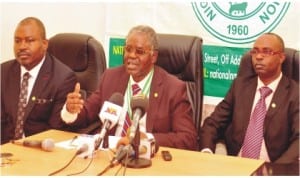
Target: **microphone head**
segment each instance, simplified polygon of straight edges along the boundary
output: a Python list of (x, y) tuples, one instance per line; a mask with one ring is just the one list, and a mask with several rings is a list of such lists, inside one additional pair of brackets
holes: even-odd
[(139, 95), (134, 95), (131, 99), (131, 108), (133, 111), (137, 109), (140, 109), (142, 113), (142, 117), (144, 115), (147, 109), (149, 104), (149, 100), (148, 99), (145, 95), (141, 94), (137, 94)]
[(80, 146), (76, 153), (76, 155), (78, 155), (84, 152), (88, 151), (89, 147), (88, 144), (84, 143), (84, 144)]
[(42, 149), (46, 151), (53, 151), (54, 147), (55, 147), (54, 140), (49, 138), (44, 140), (43, 140), (41, 144)]
[(123, 101), (124, 99), (122, 94), (118, 93), (115, 93), (110, 97), (109, 101), (105, 101), (103, 104), (103, 105), (99, 114), (99, 116), (102, 122), (104, 123), (107, 121), (111, 122), (108, 125), (109, 129), (111, 129), (117, 122), (118, 121), (122, 111)]
[(109, 100), (110, 102), (120, 106), (123, 106), (124, 100), (124, 98), (122, 94), (117, 92), (115, 93), (111, 96)]

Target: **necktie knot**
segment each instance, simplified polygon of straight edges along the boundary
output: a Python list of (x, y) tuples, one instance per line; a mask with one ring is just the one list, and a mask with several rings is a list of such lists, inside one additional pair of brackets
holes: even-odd
[(269, 87), (263, 86), (265, 87), (261, 87), (259, 90), (262, 98), (264, 98), (271, 94), (272, 92), (272, 91)]
[(132, 85), (132, 89), (133, 95), (134, 95), (138, 94), (141, 90), (141, 89), (138, 84), (134, 84)]
[(26, 72), (25, 74), (24, 72), (23, 79), (25, 79), (25, 80), (29, 78), (30, 76), (29, 72)]

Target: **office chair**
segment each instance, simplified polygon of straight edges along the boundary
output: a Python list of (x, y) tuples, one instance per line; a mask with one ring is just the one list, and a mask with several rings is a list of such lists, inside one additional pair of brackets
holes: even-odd
[[(91, 36), (87, 34), (71, 33), (59, 33), (50, 38), (49, 41), (48, 52), (53, 55), (65, 64), (71, 68), (76, 73), (77, 79), (80, 84), (81, 89), (81, 93), (84, 99), (88, 97), (97, 87), (100, 79), (101, 74), (103, 73), (106, 68), (106, 59), (104, 50), (102, 45), (95, 39)], [(84, 129), (76, 130), (76, 132), (85, 133), (92, 133), (96, 129), (100, 127), (100, 120), (95, 123), (92, 123), (89, 127)]]
[[(297, 49), (289, 48), (285, 48), (286, 59), (282, 65), (282, 73), (288, 77), (293, 79), (299, 83), (299, 51), (295, 50)], [(253, 75), (256, 75), (254, 70), (252, 66), (251, 56), (249, 52), (248, 52), (244, 54), (241, 60), (240, 65), (237, 76), (249, 77)]]
[(202, 113), (203, 91), (203, 85), (202, 46), (202, 40), (200, 37), (194, 36), (171, 34), (158, 34), (159, 42), (159, 51), (158, 58), (156, 64), (164, 69), (171, 74), (186, 82), (188, 96), (192, 106), (194, 123), (198, 133), (197, 140), (199, 144), (199, 134), (201, 125)]

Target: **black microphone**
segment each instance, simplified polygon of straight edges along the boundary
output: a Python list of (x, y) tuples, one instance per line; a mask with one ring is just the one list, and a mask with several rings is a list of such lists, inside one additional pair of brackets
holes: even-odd
[[(116, 165), (116, 164), (121, 162), (125, 157), (128, 154), (129, 157), (131, 157), (135, 155), (135, 151), (132, 146), (129, 142), (127, 137), (124, 137), (119, 140), (117, 144), (117, 150), (115, 155), (116, 155), (113, 159), (112, 161), (111, 159), (111, 164)], [(138, 150), (139, 154), (145, 154), (147, 151), (147, 147), (144, 145), (139, 145), (139, 146)]]
[(103, 125), (98, 138), (95, 141), (94, 151), (95, 149), (96, 151), (99, 147), (105, 136), (106, 135), (108, 130), (109, 130), (116, 125), (117, 121), (118, 121), (122, 111), (123, 101), (124, 103), (124, 98), (122, 94), (118, 93), (114, 93), (110, 98), (109, 101), (105, 101), (99, 114), (101, 120), (103, 124)]
[(111, 160), (110, 167), (112, 167), (118, 164), (119, 163), (127, 156), (130, 157), (128, 156), (133, 156), (134, 152), (132, 145), (128, 144), (130, 145), (121, 145), (116, 152), (116, 156)]
[[(111, 160), (109, 165), (100, 173), (97, 175), (99, 176), (104, 174), (108, 169), (113, 167), (117, 165), (123, 161), (126, 157), (132, 157), (136, 154), (135, 153), (133, 149), (132, 145), (128, 144), (130, 145), (120, 145), (120, 146), (116, 152), (115, 157)], [(141, 146), (138, 153), (143, 154), (147, 152), (147, 148), (145, 146)]]
[(127, 156), (129, 157), (130, 154), (133, 150), (132, 146), (130, 144), (128, 145), (120, 145), (120, 147), (118, 148), (114, 157), (110, 162), (110, 164), (102, 171), (98, 174), (97, 175), (97, 176), (101, 176), (102, 175), (106, 172), (111, 168), (118, 164)]
[(42, 140), (25, 140), (20, 142), (15, 140), (10, 141), (14, 144), (26, 146), (26, 147), (41, 148), (42, 150), (50, 152), (53, 151), (54, 147), (55, 147), (54, 140), (49, 138)]
[(131, 107), (133, 115), (133, 123), (130, 128), (129, 137), (129, 139), (130, 143), (131, 143), (135, 136), (137, 131), (137, 129), (139, 125), (139, 120), (142, 118), (146, 111), (148, 107), (149, 103), (148, 98), (144, 95), (136, 95), (132, 97), (131, 102)]

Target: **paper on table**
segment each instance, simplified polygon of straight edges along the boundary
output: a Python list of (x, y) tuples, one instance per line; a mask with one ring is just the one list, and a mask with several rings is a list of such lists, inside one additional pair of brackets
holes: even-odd
[[(55, 146), (67, 149), (79, 149), (83, 144), (87, 144), (89, 148), (90, 149), (79, 156), (82, 157), (83, 157), (92, 155), (94, 147), (95, 140), (98, 136), (97, 134), (95, 135), (82, 134), (75, 137), (72, 139), (56, 143)], [(120, 137), (114, 136), (109, 136), (109, 148), (113, 149), (116, 148), (117, 142), (119, 141)], [(99, 148), (99, 149), (104, 150), (106, 150), (102, 148), (102, 142)]]

